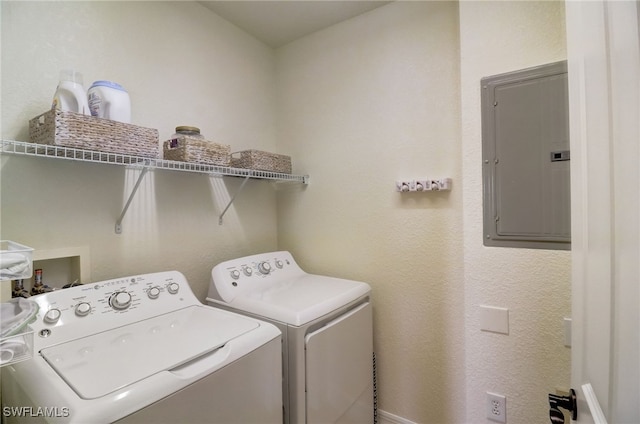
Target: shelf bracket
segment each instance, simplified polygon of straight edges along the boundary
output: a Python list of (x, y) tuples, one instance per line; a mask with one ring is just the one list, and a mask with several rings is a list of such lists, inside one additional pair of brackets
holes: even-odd
[(125, 215), (144, 177), (148, 171), (150, 167), (143, 167), (140, 174), (126, 203), (120, 215), (115, 224), (115, 234), (122, 234), (122, 222)]
[(247, 182), (250, 178), (252, 174), (247, 174), (249, 175), (246, 175), (242, 183), (239, 188), (230, 200), (226, 207), (224, 209), (219, 217), (218, 224), (222, 225), (223, 221), (223, 217), (227, 211), (234, 201), (236, 197), (242, 190)]

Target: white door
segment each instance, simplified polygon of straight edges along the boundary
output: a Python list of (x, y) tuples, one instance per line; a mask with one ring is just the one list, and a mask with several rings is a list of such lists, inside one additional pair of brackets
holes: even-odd
[[(637, 1), (588, 1), (566, 0), (566, 13), (570, 109), (572, 220), (572, 306), (573, 328), (572, 353), (572, 385), (578, 396), (578, 423), (640, 423), (640, 417), (640, 97), (640, 79), (639, 6)], [(594, 396), (589, 408), (587, 401), (590, 386)], [(595, 398), (601, 409), (599, 413)]]

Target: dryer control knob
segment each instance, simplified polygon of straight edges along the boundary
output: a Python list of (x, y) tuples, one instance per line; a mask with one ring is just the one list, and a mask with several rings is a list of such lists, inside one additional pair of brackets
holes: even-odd
[(170, 294), (174, 294), (178, 293), (179, 289), (179, 284), (178, 284), (174, 282), (168, 285), (167, 288)]
[(284, 268), (283, 267), (283, 262), (280, 260), (276, 260), (275, 263), (276, 267), (280, 269)]
[(253, 274), (253, 270), (250, 267), (246, 266), (244, 268), (243, 266), (243, 271), (246, 276), (251, 276)]
[(269, 274), (271, 271), (271, 266), (268, 261), (264, 261), (258, 264), (258, 270), (263, 274)]
[(232, 279), (238, 279), (240, 277), (240, 273), (239, 271), (234, 269), (235, 270), (230, 271), (230, 275)]
[(150, 299), (156, 299), (159, 297), (160, 293), (160, 288), (158, 287), (152, 287), (148, 289), (147, 294)]
[(122, 310), (126, 309), (132, 304), (132, 298), (130, 294), (126, 292), (115, 292), (111, 297), (109, 302), (113, 309)]
[(78, 316), (82, 317), (88, 315), (91, 311), (91, 306), (88, 302), (82, 302), (75, 306), (75, 314)]
[(47, 311), (44, 316), (44, 322), (52, 324), (57, 322), (61, 316), (61, 312), (59, 309), (55, 308)]

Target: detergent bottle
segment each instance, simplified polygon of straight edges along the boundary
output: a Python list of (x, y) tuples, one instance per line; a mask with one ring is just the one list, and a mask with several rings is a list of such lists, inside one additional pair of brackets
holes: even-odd
[(119, 84), (109, 81), (100, 80), (93, 83), (88, 90), (88, 101), (91, 114), (97, 117), (125, 123), (130, 123), (131, 119), (131, 104), (128, 92)]
[(52, 103), (52, 109), (58, 109), (64, 111), (69, 111), (87, 115), (91, 114), (88, 104), (87, 93), (83, 86), (82, 74), (73, 70), (64, 70), (60, 72), (60, 79)]

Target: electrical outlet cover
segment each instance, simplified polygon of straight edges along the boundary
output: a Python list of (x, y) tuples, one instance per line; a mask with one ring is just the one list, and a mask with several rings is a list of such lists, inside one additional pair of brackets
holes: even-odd
[(504, 334), (509, 334), (509, 309), (505, 308), (484, 305), (480, 305), (480, 322), (481, 330)]
[(486, 403), (486, 414), (487, 418), (493, 421), (501, 423), (506, 423), (506, 397), (502, 395), (494, 393), (487, 392)]

